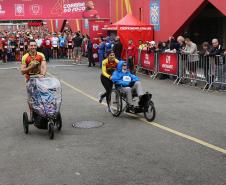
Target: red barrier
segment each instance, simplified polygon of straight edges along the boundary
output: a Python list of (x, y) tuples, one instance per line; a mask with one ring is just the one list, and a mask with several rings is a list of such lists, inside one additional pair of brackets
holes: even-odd
[(157, 72), (162, 73), (173, 75), (178, 75), (178, 58), (177, 54), (171, 53), (164, 53), (159, 55), (159, 71)]
[(151, 70), (149, 71), (154, 71), (155, 69), (155, 54), (153, 53), (148, 54), (146, 51), (142, 51), (141, 54), (140, 58), (141, 60), (141, 67), (144, 69)]

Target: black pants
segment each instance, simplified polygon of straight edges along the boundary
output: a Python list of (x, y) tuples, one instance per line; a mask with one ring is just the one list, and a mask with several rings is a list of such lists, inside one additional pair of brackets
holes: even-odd
[(106, 77), (101, 74), (101, 80), (102, 84), (104, 87), (106, 91), (107, 92), (103, 94), (102, 97), (103, 99), (106, 95), (106, 99), (108, 106), (109, 106), (111, 91), (112, 91), (113, 83), (110, 79)]
[(49, 58), (51, 57), (51, 49), (49, 48), (43, 48), (43, 52), (45, 56), (47, 62), (49, 62)]
[(95, 66), (95, 62), (93, 58), (93, 54), (92, 51), (88, 51), (88, 55), (89, 67), (91, 67), (91, 63), (94, 67)]
[(130, 58), (129, 56), (127, 61), (128, 63), (128, 68), (132, 74), (135, 74), (135, 69), (134, 62), (134, 58), (130, 56)]

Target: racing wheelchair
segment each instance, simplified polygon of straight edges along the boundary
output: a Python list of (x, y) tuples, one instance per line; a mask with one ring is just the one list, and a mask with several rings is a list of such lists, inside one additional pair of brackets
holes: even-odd
[[(129, 104), (126, 97), (126, 92), (125, 92), (121, 89), (123, 88), (116, 85), (115, 84), (113, 89), (112, 89), (110, 102), (109, 103), (110, 112), (111, 112), (113, 116), (118, 117), (123, 111), (127, 109), (128, 111)], [(153, 95), (147, 92), (145, 94), (141, 96), (136, 106), (133, 106), (133, 109), (126, 112), (128, 112), (133, 114), (142, 113), (143, 113), (146, 120), (150, 122), (152, 122), (155, 118), (156, 114), (156, 110), (153, 101), (151, 100)], [(137, 92), (133, 91), (132, 92), (133, 101), (136, 101), (138, 98)]]

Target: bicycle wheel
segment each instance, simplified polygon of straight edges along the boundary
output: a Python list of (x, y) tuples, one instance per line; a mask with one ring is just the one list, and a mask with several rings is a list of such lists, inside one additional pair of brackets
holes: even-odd
[(109, 107), (112, 114), (112, 115), (116, 117), (120, 115), (122, 111), (122, 102), (121, 95), (119, 91), (115, 89), (113, 89), (111, 93), (111, 98), (109, 103)]
[(151, 122), (155, 119), (156, 113), (155, 107), (153, 101), (150, 100), (148, 104), (149, 106), (144, 108), (144, 116), (147, 121)]

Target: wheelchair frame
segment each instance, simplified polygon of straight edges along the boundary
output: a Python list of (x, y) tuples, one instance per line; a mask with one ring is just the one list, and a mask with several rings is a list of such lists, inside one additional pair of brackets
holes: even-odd
[[(126, 99), (126, 93), (121, 90), (121, 87), (119, 87), (115, 86), (112, 90), (111, 95), (111, 99), (109, 103), (110, 112), (111, 112), (113, 116), (118, 117), (129, 105), (129, 104)], [(135, 114), (144, 112), (144, 115), (145, 119), (150, 122), (154, 120), (156, 115), (156, 110), (153, 101), (151, 100), (152, 96), (153, 95), (147, 92), (142, 96), (146, 98), (142, 101), (143, 103), (143, 104), (136, 106), (134, 106), (134, 111), (130, 111), (129, 113)], [(137, 93), (136, 95), (133, 91), (132, 93), (132, 98), (137, 97)], [(125, 102), (125, 107), (123, 107), (123, 102)], [(149, 112), (151, 112), (151, 115), (149, 115)], [(114, 95), (114, 99), (113, 97)]]

